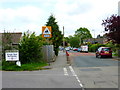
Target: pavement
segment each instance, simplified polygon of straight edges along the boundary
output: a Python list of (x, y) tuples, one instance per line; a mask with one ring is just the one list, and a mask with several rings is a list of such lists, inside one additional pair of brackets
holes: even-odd
[(57, 59), (53, 62), (50, 62), (50, 66), (49, 66), (42, 67), (46, 69), (59, 68), (65, 67), (65, 66), (70, 64), (67, 64), (67, 61), (66, 52), (60, 51), (59, 52), (59, 53), (57, 57), (54, 58)]
[(56, 58), (55, 62), (52, 62), (51, 65), (52, 68), (56, 68), (65, 67), (67, 64), (68, 66), (67, 61), (66, 52), (60, 51), (59, 52), (59, 53), (57, 57)]

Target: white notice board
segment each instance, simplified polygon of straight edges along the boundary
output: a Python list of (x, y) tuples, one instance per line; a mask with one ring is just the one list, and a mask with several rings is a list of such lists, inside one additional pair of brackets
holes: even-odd
[(17, 50), (6, 50), (5, 55), (6, 61), (19, 61), (19, 51)]

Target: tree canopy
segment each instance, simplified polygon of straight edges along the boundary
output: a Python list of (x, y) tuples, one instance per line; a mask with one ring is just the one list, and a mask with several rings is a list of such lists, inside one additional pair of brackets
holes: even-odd
[(48, 17), (48, 22), (46, 22), (46, 26), (51, 26), (52, 30), (52, 38), (49, 39), (52, 40), (52, 43), (54, 46), (55, 55), (58, 56), (58, 53), (59, 47), (62, 43), (63, 36), (60, 30), (59, 31), (59, 27), (56, 21), (56, 18), (52, 15), (50, 15), (49, 19)]
[(92, 36), (90, 32), (87, 28), (84, 28), (80, 27), (79, 30), (78, 28), (76, 32), (75, 30), (75, 36), (79, 37), (81, 39), (81, 43), (83, 43), (83, 40), (88, 38), (92, 38)]
[(69, 42), (71, 47), (79, 47), (79, 41), (80, 41), (78, 37), (74, 37), (70, 36), (69, 38)]
[(108, 40), (111, 40), (115, 43), (120, 44), (120, 16), (114, 15), (112, 15), (112, 16), (104, 20), (103, 21), (102, 25), (104, 26), (106, 32), (107, 31), (109, 32), (106, 34), (108, 38)]

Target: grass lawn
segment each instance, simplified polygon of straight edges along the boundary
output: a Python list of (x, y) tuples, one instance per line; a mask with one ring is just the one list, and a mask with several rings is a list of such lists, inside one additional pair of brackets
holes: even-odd
[[(29, 64), (22, 64), (21, 67), (17, 66), (15, 62), (6, 62), (6, 61), (4, 61), (2, 62), (2, 65), (0, 65), (0, 70), (4, 70), (4, 71), (33, 71), (33, 70), (43, 70), (44, 68), (43, 68), (44, 66), (48, 66), (48, 64), (46, 62), (39, 62), (39, 63), (29, 63)], [(0, 63), (1, 64), (1, 63)]]

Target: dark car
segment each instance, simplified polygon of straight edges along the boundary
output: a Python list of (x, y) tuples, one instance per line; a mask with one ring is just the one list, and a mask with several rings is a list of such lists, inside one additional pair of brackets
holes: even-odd
[(112, 51), (110, 47), (99, 47), (97, 51), (96, 52), (96, 59), (97, 57), (101, 57), (101, 58), (106, 56), (107, 57), (113, 58), (112, 57)]

